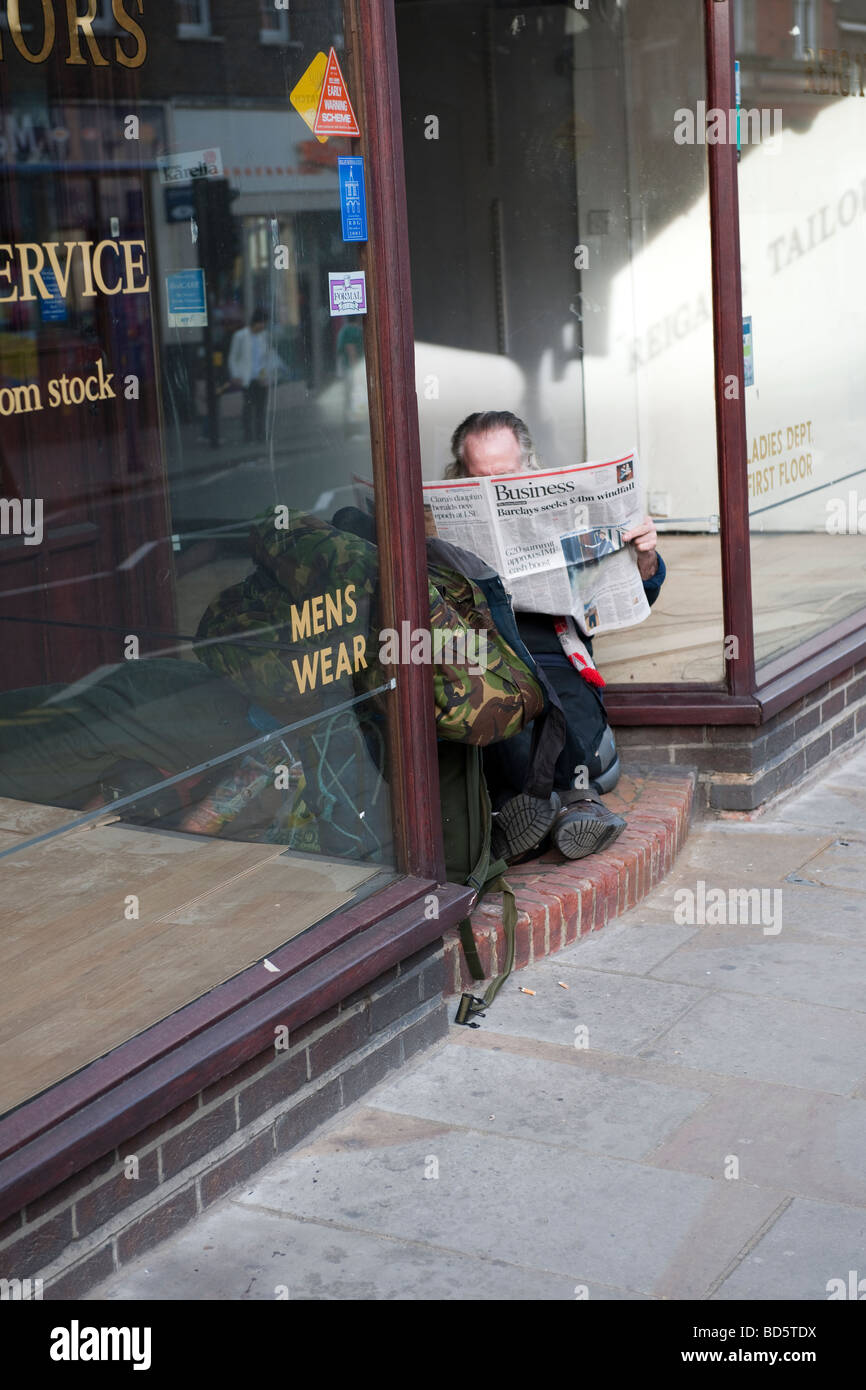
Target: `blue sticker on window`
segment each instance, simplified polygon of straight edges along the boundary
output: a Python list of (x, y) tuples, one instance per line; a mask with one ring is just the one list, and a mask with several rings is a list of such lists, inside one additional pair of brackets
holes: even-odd
[(367, 223), (364, 166), (363, 158), (356, 156), (338, 158), (338, 167), (343, 241), (358, 242), (367, 240)]
[(754, 385), (754, 362), (752, 332), (752, 316), (743, 318), (743, 345), (744, 367), (744, 383), (746, 387)]

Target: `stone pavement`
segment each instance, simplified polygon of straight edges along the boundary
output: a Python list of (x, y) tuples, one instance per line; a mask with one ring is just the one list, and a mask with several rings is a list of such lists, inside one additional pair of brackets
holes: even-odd
[[(827, 1299), (829, 1280), (866, 1279), (866, 754), (865, 749), (841, 762), (818, 783), (756, 820), (715, 820), (695, 826), (670, 876), (641, 906), (601, 931), (522, 971), (508, 982), (478, 1030), (453, 1027), (448, 1037), (185, 1229), (95, 1289), (89, 1299), (593, 1299)], [(732, 900), (729, 890), (774, 890)]]

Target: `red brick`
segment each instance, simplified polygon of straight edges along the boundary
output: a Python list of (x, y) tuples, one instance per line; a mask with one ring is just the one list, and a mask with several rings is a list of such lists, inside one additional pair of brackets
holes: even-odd
[(593, 929), (601, 927), (616, 914), (616, 907), (619, 885), (618, 875), (616, 869), (605, 865), (600, 856), (596, 864), (587, 863), (584, 873), (596, 887), (596, 896)]
[(125, 1160), (133, 1151), (123, 1144), (120, 1151), (121, 1158), (116, 1170), (111, 1178), (80, 1198), (75, 1204), (76, 1212), (76, 1227), (78, 1236), (84, 1236), (91, 1233), (144, 1196), (155, 1190), (158, 1184), (158, 1158), (156, 1149), (139, 1157), (139, 1177), (127, 1179)]
[(821, 721), (825, 722), (835, 716), (844, 707), (845, 701), (844, 691), (838, 690), (822, 702), (821, 707)]
[(653, 818), (670, 831), (675, 831), (678, 823), (676, 809), (665, 807), (653, 807)]
[(190, 1185), (141, 1217), (119, 1235), (117, 1244), (119, 1264), (126, 1264), (164, 1240), (173, 1233), (189, 1223), (196, 1215), (196, 1200), (194, 1187)]
[(547, 910), (547, 927), (551, 954), (559, 951), (565, 943), (564, 938), (564, 923), (562, 903), (560, 898), (551, 891), (543, 893)]
[(515, 949), (514, 964), (515, 968), (523, 968), (529, 964), (532, 958), (532, 922), (531, 915), (527, 912), (519, 912), (515, 930)]
[(547, 924), (548, 912), (546, 904), (541, 904), (532, 913), (531, 943), (532, 947), (532, 960), (543, 959), (548, 953), (548, 939)]
[(310, 1062), (310, 1075), (313, 1080), (341, 1061), (368, 1040), (370, 1033), (370, 1010), (368, 1005), (356, 1013), (348, 1016), (308, 1047)]
[(449, 935), (445, 937), (444, 948), (446, 971), (446, 984), (445, 993), (450, 994), (460, 993), (460, 969), (462, 952), (459, 939)]
[(248, 1140), (241, 1148), (201, 1176), (199, 1183), (202, 1206), (208, 1206), (222, 1197), (260, 1170), (274, 1157), (274, 1139), (272, 1127)]
[(546, 950), (547, 897), (536, 889), (522, 888), (517, 895), (517, 903), (519, 911), (528, 913), (529, 920), (525, 928), (529, 953), (527, 961), (520, 963), (528, 963), (534, 959), (545, 957)]
[(568, 884), (563, 881), (557, 885), (556, 892), (563, 924), (562, 942), (563, 946), (575, 941), (580, 933), (580, 926), (584, 905), (587, 913), (591, 913), (593, 891), (591, 885), (585, 885), (583, 892), (576, 884)]
[(346, 1070), (342, 1075), (343, 1091), (343, 1104), (347, 1105), (356, 1102), (391, 1071), (400, 1065), (402, 1058), (401, 1037), (393, 1038)]
[(425, 1049), (447, 1035), (449, 1023), (448, 1010), (443, 1003), (405, 1030), (402, 1035), (404, 1061)]
[(46, 1301), (62, 1301), (79, 1299), (114, 1272), (113, 1252), (109, 1244), (98, 1249), (81, 1261), (71, 1269), (45, 1283), (42, 1298)]
[(233, 1098), (223, 1102), (212, 1111), (204, 1112), (189, 1125), (174, 1136), (165, 1140), (162, 1146), (162, 1166), (164, 1179), (177, 1175), (190, 1165), (206, 1155), (209, 1151), (228, 1138), (236, 1129), (235, 1106)]
[(617, 914), (621, 915), (634, 903), (633, 883), (635, 872), (635, 858), (626, 851), (620, 851), (618, 844), (604, 854), (605, 861), (615, 869), (617, 877)]
[(641, 900), (647, 891), (648, 868), (651, 855), (649, 840), (635, 831), (626, 830), (616, 843), (617, 848), (628, 854), (633, 865), (632, 872), (632, 892), (635, 903)]
[(238, 1095), (239, 1127), (243, 1127), (252, 1120), (297, 1092), (307, 1082), (307, 1060), (305, 1050), (293, 1055), (286, 1053), (270, 1057), (270, 1069), (243, 1088)]
[(342, 1104), (341, 1077), (336, 1077), (279, 1116), (274, 1125), (275, 1150), (278, 1155), (294, 1147), (314, 1129), (337, 1113)]
[(2, 1277), (25, 1279), (34, 1276), (60, 1256), (64, 1250), (72, 1241), (72, 1210), (71, 1206), (35, 1227), (24, 1226), (20, 1234), (2, 1250)]
[(446, 984), (446, 973), (444, 957), (441, 947), (441, 943), (437, 943), (438, 947), (436, 956), (431, 958), (418, 975), (420, 996), (421, 1001), (429, 1000), (444, 993)]
[(401, 1017), (416, 1008), (420, 1002), (419, 983), (419, 974), (410, 974), (405, 978), (401, 978), (395, 983), (380, 997), (371, 1001), (370, 1014), (370, 1033), (376, 1034)]

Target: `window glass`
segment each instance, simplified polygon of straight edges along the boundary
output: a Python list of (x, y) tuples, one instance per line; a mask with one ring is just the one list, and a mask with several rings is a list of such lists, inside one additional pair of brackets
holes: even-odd
[(342, 240), (337, 159), (354, 151), (346, 137), (319, 141), (287, 100), (315, 56), (335, 49), (352, 96), (355, 74), (338, 6), (311, 3), (295, 16), (297, 48), (261, 47), (258, 5), (210, 7), (223, 22), (221, 53), (180, 40), (176, 24), (206, 21), (207, 5), (138, 6), (116, 2), (109, 32), (68, 21), (66, 4), (46, 5), (56, 23), (43, 30), (40, 5), (29, 6), (27, 25), (0, 33), (3, 104), (0, 116), (0, 642), (0, 894), (4, 910), (0, 1023), (17, 1044), (0, 1067), (0, 1110), (5, 1110), (257, 961), (324, 917), (377, 890), (395, 871), (386, 752), (391, 697), (378, 661), (379, 568), (372, 508), (355, 509), (354, 477), (372, 475), (363, 317), (331, 314), (328, 274), (357, 276), (364, 248)]
[(457, 423), (474, 410), (511, 410), (526, 421), (545, 468), (622, 456), (637, 446), (645, 482), (647, 511), (655, 518), (668, 576), (649, 620), (639, 626), (596, 639), (597, 662), (608, 681), (722, 681), (723, 651), (712, 323), (712, 286), (706, 145), (674, 141), (675, 111), (705, 99), (704, 41), (700, 0), (646, 0), (636, 3), (496, 5), (411, 0), (397, 5), (416, 342), (416, 379), (425, 477), (441, 477), (450, 460), (449, 439)]
[(775, 8), (743, 0), (754, 36), (754, 46), (740, 53), (742, 109), (763, 121), (768, 138), (742, 143), (739, 178), (744, 317), (750, 329), (751, 383), (746, 389), (753, 602), (758, 662), (777, 658), (866, 607), (866, 473), (861, 452), (866, 418), (866, 316), (863, 293), (866, 192), (862, 168), (863, 130), (866, 117), (866, 2), (857, 0), (822, 5), (813, 0)]

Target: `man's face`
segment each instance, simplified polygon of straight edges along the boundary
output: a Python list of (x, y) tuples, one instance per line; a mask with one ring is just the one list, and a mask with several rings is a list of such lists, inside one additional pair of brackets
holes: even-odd
[(464, 442), (463, 455), (468, 477), (507, 475), (524, 471), (520, 445), (510, 429), (504, 427), (481, 434), (470, 435)]

